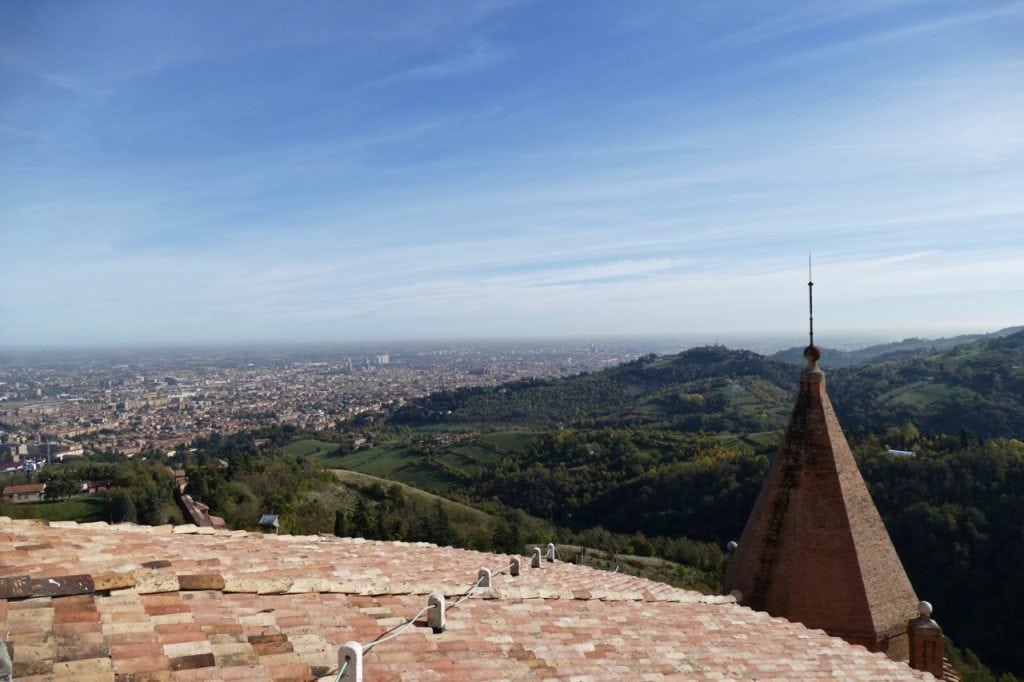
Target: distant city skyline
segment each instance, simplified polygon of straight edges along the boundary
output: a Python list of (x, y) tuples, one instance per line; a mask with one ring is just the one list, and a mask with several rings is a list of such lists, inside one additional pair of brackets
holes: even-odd
[(957, 3), (908, 0), (820, 3), (470, 1), (369, 3), (64, 3), (17, 0), (0, 4), (0, 346), (198, 344), (629, 335), (799, 336), (806, 327), (806, 258), (814, 253), (816, 336), (894, 338), (994, 331), (1024, 321), (1024, 2)]

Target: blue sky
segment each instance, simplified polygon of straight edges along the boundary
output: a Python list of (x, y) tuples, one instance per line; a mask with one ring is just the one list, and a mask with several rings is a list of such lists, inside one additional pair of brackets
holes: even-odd
[(805, 326), (806, 257), (814, 252), (817, 335), (872, 331), (902, 335), (987, 330), (1024, 322), (1024, 2), (722, 2), (76, 2), (9, 0), (0, 4), (0, 345), (332, 340), (387, 338), (798, 332)]

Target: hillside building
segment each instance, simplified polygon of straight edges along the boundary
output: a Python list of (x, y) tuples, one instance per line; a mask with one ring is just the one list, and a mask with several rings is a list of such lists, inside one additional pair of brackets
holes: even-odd
[(6, 486), (3, 490), (2, 496), (4, 501), (13, 503), (34, 502), (42, 500), (45, 494), (46, 484), (32, 484), (14, 485)]

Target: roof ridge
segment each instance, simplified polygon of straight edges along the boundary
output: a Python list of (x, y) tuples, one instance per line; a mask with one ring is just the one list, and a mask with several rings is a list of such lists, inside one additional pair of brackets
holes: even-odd
[[(132, 589), (141, 595), (168, 592), (213, 591), (247, 594), (341, 594), (367, 596), (390, 595), (428, 595), (436, 592), (449, 596), (460, 594), (460, 588), (427, 584), (418, 586), (407, 583), (386, 581), (360, 584), (323, 578), (253, 578), (212, 571), (188, 572), (143, 566), (133, 570), (51, 575), (35, 579), (29, 574), (0, 577), (0, 599), (24, 599), (38, 597), (67, 596)], [(707, 595), (679, 588), (673, 593), (661, 595), (648, 592), (533, 587), (512, 585), (478, 592), (482, 598), (513, 600), (535, 599), (548, 600), (675, 602), (714, 604), (732, 604), (737, 602), (732, 595)]]
[[(297, 536), (217, 529), (184, 524), (155, 526), (127, 523), (21, 520), (0, 517), (0, 525), (10, 521), (13, 527), (41, 528), (11, 542), (13, 549), (23, 551), (20, 560), (13, 555), (0, 585), (0, 597), (48, 596), (56, 590), (63, 594), (134, 589), (141, 594), (165, 592), (215, 590), (225, 593), (268, 594), (428, 595), (435, 592), (456, 595), (463, 587), (450, 576), (437, 576), (439, 564), (427, 567), (422, 574), (402, 574), (401, 567), (385, 568), (365, 564), (361, 556), (372, 557), (386, 547), (404, 547), (410, 551), (435, 549), (463, 569), (475, 557), (480, 565), (508, 562), (507, 555), (419, 542), (381, 541), (324, 534)], [(485, 596), (501, 599), (579, 600), (708, 603), (734, 603), (730, 595), (708, 595), (644, 578), (565, 562), (545, 563), (541, 571), (555, 570), (557, 577), (549, 582), (528, 568), (532, 575), (522, 580), (507, 576)], [(223, 538), (246, 542), (271, 540), (270, 553), (283, 554), (271, 548), (288, 542), (296, 546), (274, 561), (231, 563), (230, 554), (226, 566), (218, 556)], [(195, 543), (167, 546), (164, 541), (128, 541), (128, 546), (138, 542), (136, 556), (122, 552), (119, 563), (93, 561), (93, 554), (113, 544), (124, 546), (127, 535), (196, 536)], [(72, 529), (88, 533), (80, 551), (67, 555), (67, 547), (57, 547), (44, 536)], [(184, 547), (194, 547), (201, 556), (208, 548), (210, 557), (198, 560), (189, 556)], [(165, 553), (147, 548), (155, 542), (168, 549)], [(302, 570), (305, 563), (319, 563), (319, 569)], [(346, 565), (354, 569), (347, 575), (337, 569)], [(524, 567), (529, 558), (518, 555)], [(59, 589), (45, 580), (62, 583)]]

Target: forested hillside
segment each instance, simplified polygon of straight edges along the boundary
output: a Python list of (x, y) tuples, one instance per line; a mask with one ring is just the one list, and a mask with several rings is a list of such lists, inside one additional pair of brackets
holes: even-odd
[(886, 362), (828, 373), (829, 390), (845, 429), (863, 432), (874, 432), (910, 422), (923, 433), (956, 435), (963, 440), (971, 438), (1020, 437), (1024, 428), (1024, 331), (1006, 337), (988, 339), (900, 362)]
[(943, 450), (941, 444), (925, 440), (920, 444), (924, 453), (915, 458), (895, 458), (881, 454), (878, 448), (865, 446), (859, 459), (861, 470), (918, 595), (936, 605), (935, 617), (958, 645), (972, 649), (988, 664), (996, 669), (1024, 673), (1024, 648), (1020, 644), (1024, 628), (1024, 526), (1021, 521), (1024, 504), (1024, 443), (1020, 440), (993, 440), (964, 449)]
[[(392, 423), (417, 427), (428, 425), (552, 428), (635, 427), (666, 429), (687, 433), (704, 432), (747, 434), (783, 428), (798, 385), (800, 368), (783, 361), (717, 346), (689, 350), (674, 356), (647, 356), (618, 367), (559, 380), (520, 382), (493, 388), (471, 388), (434, 394), (402, 408), (392, 416)], [(1024, 421), (1024, 330), (1004, 337), (995, 336), (901, 361), (891, 360), (869, 365), (832, 370), (828, 353), (819, 362), (828, 376), (830, 395), (845, 429), (861, 433), (878, 432), (910, 422), (925, 433), (980, 438), (1019, 436)]]
[(775, 428), (784, 422), (793, 382), (792, 366), (746, 351), (735, 351), (716, 346), (689, 350), (678, 355), (661, 357), (650, 355), (605, 371), (557, 380), (524, 381), (493, 388), (470, 388), (433, 394), (398, 410), (392, 417), (392, 423), (418, 426), (433, 424), (551, 428), (568, 425), (577, 426), (647, 427), (668, 428), (682, 432), (711, 431), (757, 432)]
[[(823, 348), (823, 353), (829, 357), (829, 365), (832, 369), (858, 366), (882, 362), (906, 360), (916, 357), (930, 355), (959, 346), (982, 340), (1004, 337), (1024, 330), (1024, 325), (1002, 329), (988, 334), (969, 334), (937, 339), (907, 338), (901, 341), (869, 346), (861, 349), (849, 351)], [(801, 365), (804, 363), (803, 356), (803, 347), (793, 347), (777, 352), (769, 357)]]

